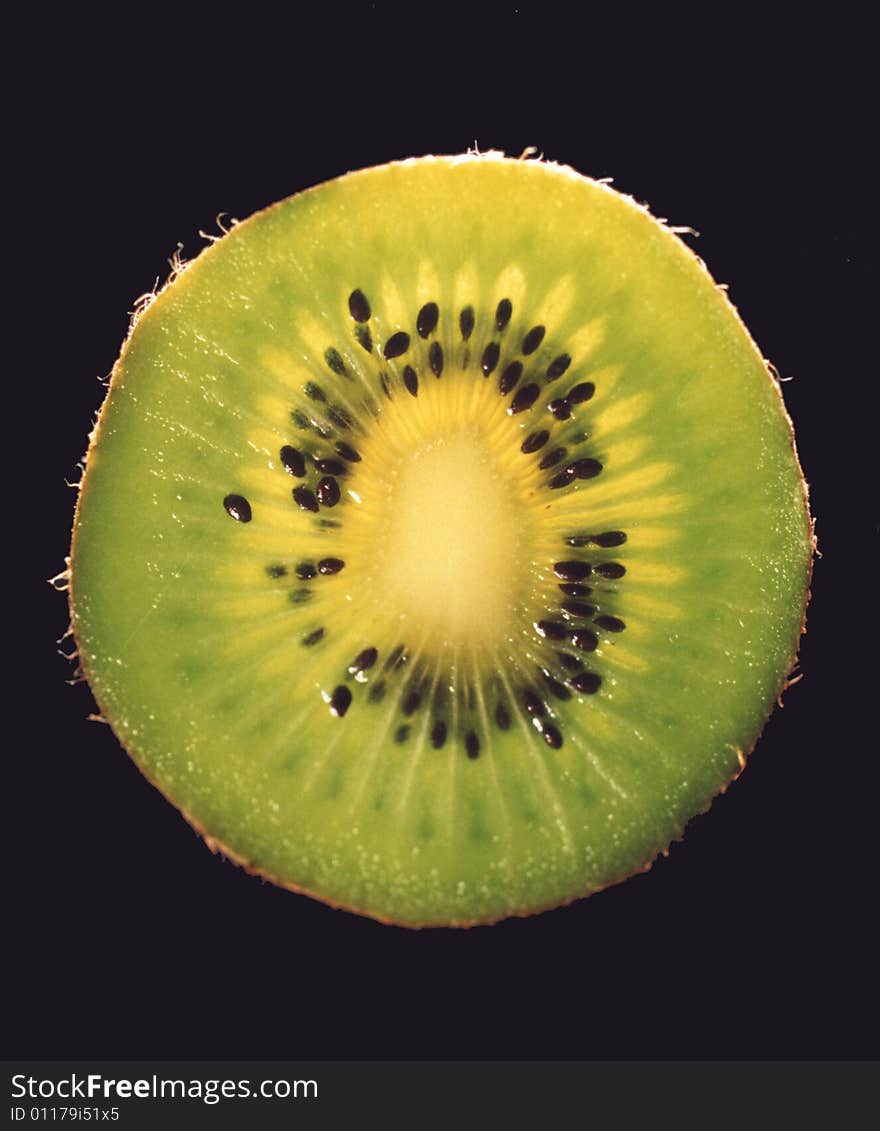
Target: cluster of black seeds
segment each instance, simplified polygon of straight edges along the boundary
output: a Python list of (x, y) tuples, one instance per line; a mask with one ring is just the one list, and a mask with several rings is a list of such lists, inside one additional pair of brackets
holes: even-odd
[[(330, 713), (343, 718), (352, 702), (352, 682), (368, 684), (366, 699), (369, 704), (382, 703), (391, 692), (398, 703), (399, 719), (394, 726), (394, 741), (398, 744), (405, 744), (411, 736), (415, 722), (424, 715), (428, 715), (429, 737), (432, 748), (439, 750), (445, 746), (452, 733), (450, 696), (444, 686), (431, 680), (425, 662), (413, 663), (407, 647), (401, 643), (391, 650), (380, 665), (379, 649), (372, 647), (362, 649), (347, 666), (344, 682), (340, 682), (327, 697)], [(476, 699), (474, 687), (466, 686), (459, 696), (463, 710), (471, 716), (471, 721), (459, 725), (458, 741), (469, 759), (476, 759), (480, 752), (479, 724), (474, 719)], [(505, 730), (509, 725), (509, 713), (500, 700), (495, 714), (498, 719), (506, 719)]]
[(340, 460), (324, 455), (314, 453), (309, 461), (302, 451), (290, 445), (285, 445), (280, 450), (279, 457), (282, 465), (289, 475), (306, 481), (292, 488), (292, 498), (300, 509), (317, 514), (322, 506), (328, 509), (336, 506), (340, 502), (341, 494), (338, 478), (346, 474), (347, 469), (345, 463)]
[[(451, 315), (458, 343), (456, 363), (466, 372), (474, 361), (477, 378), (494, 380), (512, 418), (530, 412), (540, 415), (519, 446), (524, 455), (533, 456), (549, 490), (560, 491), (600, 475), (604, 465), (585, 448), (590, 434), (576, 418), (597, 392), (594, 382), (572, 372), (572, 356), (548, 343), (544, 325), (531, 323), (517, 333), (512, 302), (504, 297), (490, 318), (479, 320), (471, 305)], [(596, 694), (602, 686), (602, 675), (588, 667), (583, 657), (597, 651), (600, 633), (619, 634), (626, 626), (623, 620), (602, 610), (606, 582), (621, 580), (627, 571), (621, 562), (605, 560), (601, 552), (625, 544), (624, 531), (570, 534), (564, 541), (571, 549), (588, 551), (589, 557), (569, 556), (552, 564), (560, 597), (535, 623), (534, 679), (509, 673), (511, 684), (489, 675), (485, 689), (494, 726), (506, 732), (519, 712), (553, 750), (563, 746), (562, 721), (553, 703)], [(327, 376), (320, 366), (302, 388), (303, 399), (291, 409), (291, 420), (304, 439), (279, 449), (280, 468), (297, 481), (291, 492), (294, 505), (323, 528), (339, 528), (340, 521), (325, 516), (344, 501), (340, 485), (362, 459), (355, 445), (368, 417), (380, 414), (380, 404), (367, 390), (359, 364), (348, 362), (339, 348), (330, 345), (320, 361), (334, 376), (350, 380), (349, 397), (332, 399), (322, 382)], [(477, 712), (475, 688), (466, 685), (455, 690), (456, 712), (446, 687), (430, 680), (424, 662), (413, 663), (402, 643), (383, 658), (372, 644), (358, 651), (326, 699), (332, 716), (345, 718), (360, 683), (367, 703), (379, 704), (392, 695), (399, 706), (393, 737), (399, 745), (408, 742), (417, 716), (426, 716), (431, 747), (440, 750), (453, 737), (471, 760), (480, 755), (483, 725)], [(435, 301), (420, 306), (411, 329), (401, 329), (378, 341), (371, 330), (372, 307), (363, 289), (353, 289), (348, 298), (354, 341), (378, 361), (377, 392), (390, 401), (400, 392), (417, 399), (423, 380), (442, 378), (448, 361), (437, 335), (446, 317)], [(328, 555), (320, 559), (267, 565), (266, 574), (273, 580), (285, 579), (291, 571), (299, 584), (288, 592), (292, 604), (305, 604), (314, 594), (309, 584), (342, 571), (345, 561)], [(232, 519), (247, 523), (253, 518), (250, 502), (241, 494), (227, 494), (222, 504)], [(326, 638), (325, 626), (317, 626), (299, 639), (300, 646), (314, 648)], [(568, 390), (545, 398), (545, 389), (565, 378)], [(474, 338), (477, 325), (488, 326), (485, 339)], [(452, 734), (453, 718), (460, 733)]]
[[(594, 587), (583, 583), (588, 579), (617, 580), (624, 576), (626, 569), (620, 562), (588, 561), (579, 558), (557, 561), (553, 567), (561, 595), (557, 610), (552, 614), (535, 622), (533, 628), (538, 639), (557, 646), (555, 659), (563, 671), (554, 670), (554, 665), (539, 667), (540, 673), (552, 694), (563, 700), (570, 698), (570, 688), (581, 694), (592, 695), (598, 691), (602, 681), (600, 675), (584, 666), (584, 662), (576, 653), (593, 653), (599, 645), (599, 636), (596, 629), (606, 633), (621, 633), (626, 627), (624, 620), (600, 611), (601, 594), (594, 593)], [(621, 545), (627, 538), (624, 532), (617, 531), (594, 535), (577, 535), (566, 539), (567, 545), (605, 547)]]
[[(465, 349), (459, 360), (466, 371), (472, 358), (478, 358), (478, 371), (486, 380), (498, 372), (497, 385), (500, 396), (510, 398), (507, 412), (513, 417), (540, 406), (543, 389), (568, 374), (573, 361), (569, 354), (545, 346), (546, 328), (540, 324), (531, 325), (514, 342), (505, 340), (512, 331), (513, 305), (507, 297), (497, 303), (486, 342), (474, 344), (472, 340), (477, 321), (473, 307), (467, 306), (457, 314), (457, 335)], [(417, 398), (423, 379), (443, 376), (445, 360), (441, 342), (434, 337), (443, 322), (439, 304), (429, 301), (418, 310), (415, 319), (415, 336), (406, 330), (394, 331), (375, 351), (379, 361), (401, 362), (393, 369), (379, 371), (379, 388), (386, 398), (393, 399), (398, 388)], [(532, 432), (522, 444), (523, 453), (534, 453), (550, 441), (557, 427), (572, 419), (579, 407), (595, 396), (595, 383), (577, 378), (565, 394), (551, 396), (542, 406), (549, 419), (547, 426)], [(549, 489), (558, 490), (601, 474), (602, 466), (598, 460), (574, 449), (588, 439), (587, 433), (569, 435), (569, 448), (553, 447), (556, 460), (539, 466), (543, 469), (567, 460), (547, 481)], [(373, 307), (362, 289), (356, 289), (349, 295), (348, 308), (354, 324), (354, 339), (369, 353), (374, 354), (374, 340), (369, 327)], [(339, 352), (333, 346), (324, 353), (329, 367), (337, 374), (351, 376)], [(429, 341), (427, 371), (422, 373), (412, 347), (415, 340)], [(322, 425), (301, 411), (300, 426), (321, 429)], [(509, 358), (498, 373), (503, 355)]]

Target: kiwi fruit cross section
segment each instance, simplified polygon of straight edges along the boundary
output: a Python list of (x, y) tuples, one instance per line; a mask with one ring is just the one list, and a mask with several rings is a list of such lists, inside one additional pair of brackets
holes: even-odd
[(740, 770), (791, 670), (804, 620), (813, 539), (806, 494), (778, 387), (723, 292), (677, 235), (610, 187), (544, 162), (474, 155), (418, 159), (352, 174), (289, 199), (234, 227), (179, 273), (134, 320), (94, 431), (78, 502), (71, 559), (71, 610), (80, 661), (104, 714), (139, 766), (216, 849), (278, 883), (386, 921), (415, 925), (480, 923), (557, 906), (645, 868)]

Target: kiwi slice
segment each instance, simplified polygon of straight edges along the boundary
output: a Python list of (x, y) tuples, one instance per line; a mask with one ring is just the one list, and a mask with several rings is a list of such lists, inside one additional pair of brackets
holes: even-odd
[(234, 227), (176, 276), (138, 316), (117, 363), (89, 450), (74, 526), (70, 596), (79, 657), (101, 710), (142, 770), (215, 848), (275, 882), (383, 920), (414, 925), (484, 923), (569, 902), (647, 866), (740, 770), (791, 670), (804, 620), (813, 542), (805, 489), (778, 387), (725, 295), (678, 236), (610, 187), (548, 163), (474, 155), (412, 160), (354, 173), (291, 198)]

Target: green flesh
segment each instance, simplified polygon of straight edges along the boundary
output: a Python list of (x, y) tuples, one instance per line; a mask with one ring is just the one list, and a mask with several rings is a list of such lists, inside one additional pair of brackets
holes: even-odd
[[(74, 528), (71, 597), (79, 654), (100, 707), (140, 767), (209, 839), (264, 876), (382, 919), (415, 924), (486, 922), (572, 900), (646, 866), (738, 771), (786, 681), (802, 627), (813, 543), (805, 493), (779, 391), (729, 303), (684, 244), (626, 198), (561, 168), (489, 157), (418, 160), (350, 175), (260, 213), (206, 250), (148, 307), (125, 345), (90, 450)], [(461, 568), (464, 614), (447, 630), (442, 619), (459, 586), (441, 581), (399, 609), (389, 539), (407, 473), (407, 450), (450, 422), (461, 422), (452, 461), (472, 469), (449, 477), (450, 511), (464, 522), (499, 485), (498, 514)], [(531, 626), (543, 615), (561, 622), (555, 562), (589, 561), (592, 619), (578, 620), (599, 639), (593, 653), (542, 639)], [(314, 515), (296, 505), (290, 491), (318, 480), (288, 475), (279, 456), (284, 445), (330, 457), (341, 440), (363, 453), (339, 479), (343, 501)], [(564, 681), (555, 653), (564, 648), (602, 679), (598, 693), (553, 697), (534, 669), (544, 662)], [(517, 357), (541, 393), (533, 408), (510, 416), (497, 379)], [(599, 460), (602, 473), (557, 490), (547, 484), (573, 457)], [(545, 404), (587, 381), (596, 392), (559, 423)], [(346, 561), (340, 573), (298, 581), (295, 567), (326, 556)], [(625, 531), (619, 547), (566, 547), (566, 535)], [(445, 477), (430, 467), (423, 494), (442, 526)], [(411, 335), (408, 353), (385, 362), (378, 350), (399, 329)], [(416, 314), (430, 300), (438, 304), (439, 325), (422, 341)], [(230, 493), (248, 498), (252, 521), (233, 521), (222, 505)], [(354, 322), (348, 298), (357, 288), (370, 300), (370, 321)], [(383, 676), (382, 667), (396, 644), (407, 645), (410, 665)], [(541, 452), (522, 454), (521, 440), (542, 427), (553, 435)], [(571, 453), (555, 470), (539, 471), (537, 462), (559, 442)], [(346, 667), (370, 646), (379, 659), (356, 680)], [(485, 378), (479, 360), (492, 340), (501, 346), (498, 366)], [(546, 328), (540, 347), (523, 357), (523, 336), (538, 323)], [(565, 375), (548, 385), (546, 368), (563, 353), (572, 358)], [(509, 296), (513, 314), (503, 332), (493, 326), (497, 303)], [(353, 694), (343, 718), (327, 702), (339, 685)], [(303, 412), (333, 433), (324, 440), (293, 422)], [(522, 702), (530, 688), (545, 706), (537, 727)], [(420, 674), (422, 705), (408, 717), (403, 702)], [(327, 420), (327, 403), (345, 406), (351, 428)], [(458, 314), (470, 305), (475, 328), (464, 344)], [(406, 363), (419, 375), (417, 399), (403, 386)], [(433, 342), (443, 348), (443, 375), (430, 371)], [(603, 562), (623, 565), (624, 577), (596, 577)], [(510, 577), (503, 567), (505, 520), (510, 522)], [(324, 355), (337, 349), (348, 374), (335, 373)], [(625, 622), (621, 632), (594, 623), (603, 614)], [(448, 730), (440, 749), (430, 739), (440, 717)], [(499, 701), (512, 719), (505, 731), (494, 720)], [(370, 328), (371, 354), (354, 336)], [(478, 757), (466, 753), (469, 733), (478, 739)], [(326, 400), (302, 392), (311, 379)], [(382, 702), (368, 694), (384, 678)]]

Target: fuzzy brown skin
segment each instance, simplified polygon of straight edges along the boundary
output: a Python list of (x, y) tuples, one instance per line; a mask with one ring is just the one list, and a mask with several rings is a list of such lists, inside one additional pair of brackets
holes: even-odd
[[(205, 831), (195, 819), (168, 797), (211, 851), (224, 857), (248, 873), (295, 893), (305, 895), (336, 909), (354, 913), (384, 924), (412, 929), (431, 927), (460, 927), (489, 926), (509, 918), (524, 918), (571, 904), (623, 881), (633, 875), (648, 872), (658, 857), (667, 854), (671, 845), (682, 840), (691, 818), (665, 848), (659, 851), (638, 868), (624, 873), (599, 887), (588, 890), (570, 899), (504, 913), (496, 917), (463, 921), (429, 920), (414, 922), (387, 918), (359, 907), (337, 902), (322, 894), (280, 879), (261, 869)], [(800, 628), (786, 673), (782, 678), (761, 725), (747, 750), (736, 749), (739, 767), (721, 787), (716, 796), (723, 794), (742, 773), (775, 707), (783, 707), (782, 698), (787, 689), (802, 678), (802, 674), (791, 677), (797, 665), (800, 638), (806, 631), (807, 610), (811, 594), (810, 588), (817, 549), (815, 522), (809, 507), (809, 489), (800, 465), (792, 422), (786, 410), (779, 381), (773, 366), (764, 360), (766, 376), (777, 392), (781, 410), (788, 426), (793, 457), (800, 476), (803, 493), (803, 506), (809, 530), (810, 551)], [(82, 462), (84, 473), (79, 485), (73, 520), (73, 537), (66, 569), (52, 583), (66, 578), (70, 615), (70, 631), (76, 641), (75, 558), (75, 536), (81, 498), (86, 487), (85, 472), (90, 454), (99, 443), (102, 420), (114, 393), (111, 374), (107, 395), (101, 407), (90, 435), (88, 451)], [(134, 306), (128, 331), (121, 353), (122, 357), (140, 318), (153, 301), (168, 288), (188, 266), (178, 255), (171, 260), (172, 273), (161, 287), (139, 297)], [(78, 661), (77, 678), (83, 677), (92, 685), (86, 662), (77, 649), (69, 659)], [(144, 770), (134, 748), (123, 746), (145, 778), (162, 794), (157, 782)], [(729, 309), (748, 335), (738, 313), (730, 300), (725, 287), (715, 284)], [(100, 715), (90, 717), (109, 722), (109, 716), (96, 694)], [(715, 799), (711, 798), (695, 817), (707, 812)], [(708, 272), (702, 260), (695, 256), (702, 270)], [(520, 159), (531, 159), (528, 149)], [(211, 244), (219, 237), (206, 237)]]

